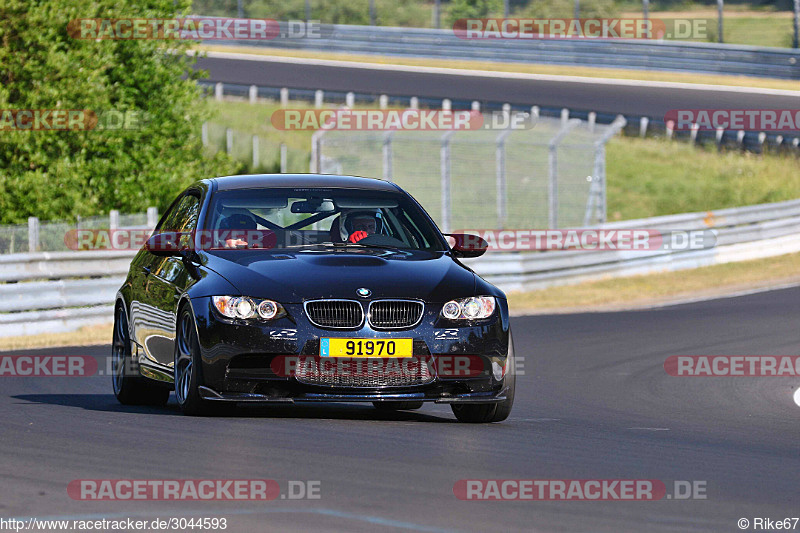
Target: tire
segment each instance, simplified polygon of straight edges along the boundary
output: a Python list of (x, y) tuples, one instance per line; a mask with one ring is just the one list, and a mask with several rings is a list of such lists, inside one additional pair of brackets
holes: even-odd
[(372, 402), (375, 408), (380, 411), (416, 410), (423, 406), (423, 401), (375, 401), (377, 402)]
[(132, 358), (130, 336), (127, 315), (122, 305), (116, 305), (112, 345), (112, 383), (115, 396), (122, 405), (140, 405), (163, 406), (168, 402), (170, 391), (167, 387), (160, 385), (140, 376), (135, 362)]
[(507, 419), (511, 412), (513, 406), (516, 378), (513, 340), (510, 331), (509, 333), (508, 370), (505, 377), (506, 391), (506, 400), (498, 403), (486, 404), (451, 404), (452, 411), (458, 420), (465, 423), (485, 423), (500, 422)]
[(176, 398), (183, 414), (193, 416), (215, 415), (218, 411), (217, 406), (199, 396), (199, 387), (202, 383), (202, 364), (194, 318), (191, 309), (187, 306), (181, 311), (177, 324), (175, 347), (174, 375)]

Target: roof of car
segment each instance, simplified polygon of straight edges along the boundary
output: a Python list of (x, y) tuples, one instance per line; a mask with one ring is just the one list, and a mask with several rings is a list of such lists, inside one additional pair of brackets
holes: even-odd
[(276, 187), (341, 188), (350, 188), (387, 191), (397, 192), (397, 188), (389, 182), (378, 179), (353, 176), (314, 174), (259, 174), (257, 175), (241, 175), (218, 177), (212, 179), (216, 184), (218, 190), (227, 190)]

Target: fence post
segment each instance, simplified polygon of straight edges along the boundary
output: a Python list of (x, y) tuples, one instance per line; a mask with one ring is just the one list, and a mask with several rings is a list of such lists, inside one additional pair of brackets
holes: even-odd
[[(572, 119), (565, 122), (557, 133), (548, 144), (548, 167), (549, 171), (548, 190), (549, 205), (548, 214), (548, 229), (557, 229), (558, 225), (558, 176), (557, 147), (560, 142), (570, 131), (581, 123), (580, 119)], [(562, 113), (562, 122), (564, 115), (563, 110)]]
[(325, 134), (325, 130), (317, 130), (312, 136), (312, 149), (310, 165), (310, 173), (322, 173), (322, 167), (321, 162), (322, 156), (321, 152), (322, 148), (322, 138)]
[(568, 108), (562, 108), (561, 113), (561, 117), (562, 127), (566, 125), (568, 123), (569, 119), (570, 113)]
[(501, 132), (496, 139), (496, 184), (497, 206), (497, 229), (503, 229), (507, 218), (507, 198), (506, 167), (505, 162), (506, 158), (505, 141), (512, 130), (508, 129)]
[(355, 102), (355, 96), (353, 92), (348, 92), (347, 91), (345, 101), (346, 99), (345, 105), (349, 108), (353, 109)]
[(674, 132), (674, 121), (669, 120), (671, 121), (667, 121), (666, 126), (666, 133), (667, 139), (672, 140)]
[(699, 124), (695, 123), (691, 125), (690, 136), (691, 143), (694, 144), (696, 143), (699, 129)]
[(233, 132), (231, 128), (227, 128), (226, 131), (226, 153), (230, 155), (232, 153), (233, 147)]
[(388, 96), (382, 93), (379, 97), (379, 109), (384, 110), (388, 108)]
[(258, 90), (256, 85), (251, 85), (249, 88), (249, 103), (253, 104), (257, 102)]
[(281, 107), (288, 107), (289, 103), (289, 89), (287, 88), (281, 88), (280, 91), (280, 101)]
[(451, 175), (450, 146), (450, 140), (454, 133), (453, 131), (448, 131), (441, 137), (440, 159), (441, 189), (441, 224), (443, 232), (446, 233), (450, 231), (451, 213)]
[(215, 100), (220, 101), (223, 99), (223, 83), (219, 82), (215, 84)]
[(36, 252), (39, 247), (40, 235), (39, 237), (40, 230), (40, 226), (38, 217), (28, 217), (28, 244), (29, 252)]
[(584, 216), (583, 226), (587, 226), (591, 224), (591, 216), (593, 211), (598, 211), (598, 223), (604, 223), (607, 218), (606, 194), (605, 151), (605, 146), (612, 136), (616, 135), (626, 124), (626, 120), (622, 115), (618, 115), (612, 123), (594, 144), (595, 153), (593, 175), (589, 177), (591, 181), (590, 189)]
[(153, 228), (157, 225), (159, 217), (158, 214), (158, 209), (155, 207), (147, 207), (147, 225), (149, 228)]
[(209, 123), (205, 122), (202, 124), (201, 133), (201, 137), (203, 146), (208, 146), (209, 142), (208, 137), (208, 124)]
[(476, 100), (477, 101), (472, 101), (471, 106), (471, 110), (474, 111), (479, 112), (480, 110), (480, 102)]
[(596, 112), (590, 112), (588, 115), (588, 128), (590, 133), (594, 133), (595, 129), (596, 119)]
[(649, 118), (647, 117), (641, 117), (640, 120), (640, 128), (639, 134), (641, 138), (647, 137), (646, 136), (647, 130), (649, 122)]
[(285, 143), (280, 143), (280, 173), (287, 173), (287, 147)]
[(260, 163), (259, 158), (259, 137), (256, 135), (252, 135), (252, 166), (254, 170), (258, 168)]
[(383, 174), (383, 179), (390, 181), (393, 179), (392, 156), (392, 143), (393, 131), (388, 131), (384, 134), (382, 154)]
[(410, 100), (409, 104), (409, 108), (414, 109), (418, 109), (419, 107), (419, 102), (418, 97), (411, 97)]
[(316, 90), (315, 93), (315, 108), (319, 109), (323, 107), (324, 93), (322, 90)]
[(119, 220), (120, 214), (118, 210), (111, 210), (109, 213), (109, 229), (113, 230), (119, 228)]
[(450, 111), (452, 108), (452, 103), (450, 99), (445, 98), (442, 102), (442, 110), (445, 111)]

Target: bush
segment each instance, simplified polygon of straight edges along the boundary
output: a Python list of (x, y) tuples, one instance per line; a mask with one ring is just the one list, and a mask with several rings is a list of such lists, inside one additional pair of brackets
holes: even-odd
[(201, 124), (210, 114), (203, 102), (185, 51), (189, 42), (142, 40), (77, 40), (67, 34), (67, 22), (80, 18), (148, 17), (171, 18), (189, 8), (187, 3), (170, 0), (4, 0), (0, 5), (0, 109), (72, 109), (145, 113), (149, 120), (139, 129), (67, 131), (3, 131), (0, 144), (0, 223), (22, 223), (29, 215), (49, 219), (67, 219), (106, 212), (112, 208), (134, 213), (152, 205), (164, 210), (180, 189), (199, 178), (234, 172), (239, 167), (224, 155), (206, 156), (200, 138)]

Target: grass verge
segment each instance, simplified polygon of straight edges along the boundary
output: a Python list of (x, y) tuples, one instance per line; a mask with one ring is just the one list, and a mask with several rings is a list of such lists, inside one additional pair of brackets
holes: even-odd
[(718, 152), (714, 147), (694, 146), (686, 142), (626, 137), (616, 137), (607, 144), (607, 207), (610, 220), (624, 220), (671, 214), (719, 209), (794, 199), (800, 190), (800, 159), (794, 154), (767, 153), (760, 155), (749, 152), (731, 151)]
[(515, 292), (508, 295), (510, 308), (513, 314), (615, 310), (651, 306), (683, 299), (694, 299), (713, 298), (748, 290), (800, 283), (800, 254), (788, 254), (780, 256), (756, 260), (724, 264), (687, 270), (621, 278), (612, 278), (573, 285), (553, 287), (529, 292)]
[(4, 337), (0, 338), (0, 351), (22, 350), (51, 347), (68, 346), (83, 346), (111, 344), (113, 324), (109, 323), (100, 325), (87, 326), (75, 331), (59, 333), (48, 333), (30, 336)]

